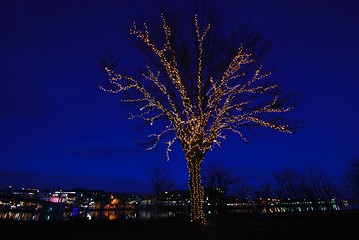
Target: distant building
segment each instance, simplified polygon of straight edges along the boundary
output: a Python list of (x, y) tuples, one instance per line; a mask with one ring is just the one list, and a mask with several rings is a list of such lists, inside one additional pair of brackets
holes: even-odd
[(60, 190), (58, 191), (57, 191), (49, 193), (48, 197), (48, 201), (55, 203), (64, 203), (68, 205), (76, 205), (79, 199), (83, 196), (82, 193), (78, 193), (73, 191), (64, 191)]

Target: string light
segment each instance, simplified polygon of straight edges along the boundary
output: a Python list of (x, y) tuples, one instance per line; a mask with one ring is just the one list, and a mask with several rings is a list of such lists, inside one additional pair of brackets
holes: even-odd
[[(257, 98), (278, 88), (277, 85), (264, 86), (256, 84), (262, 79), (270, 76), (270, 72), (264, 73), (261, 65), (249, 80), (241, 82), (245, 74), (242, 70), (243, 66), (255, 62), (251, 54), (246, 53), (241, 45), (236, 54), (220, 78), (209, 77), (206, 83), (203, 74), (203, 47), (207, 33), (211, 28), (210, 23), (201, 31), (196, 14), (194, 18), (194, 25), (197, 41), (197, 60), (196, 92), (195, 101), (190, 101), (189, 89), (184, 83), (178, 67), (175, 49), (171, 40), (172, 36), (171, 28), (166, 21), (165, 16), (161, 14), (163, 32), (165, 40), (163, 46), (159, 48), (152, 42), (148, 27), (145, 22), (141, 30), (134, 21), (129, 33), (135, 36), (151, 49), (164, 68), (164, 72), (155, 73), (146, 65), (147, 72), (142, 74), (143, 78), (138, 79), (120, 74), (109, 68), (105, 68), (111, 88), (99, 87), (103, 91), (115, 94), (128, 91), (133, 91), (132, 98), (122, 99), (122, 101), (138, 105), (139, 114), (130, 114), (129, 119), (140, 118), (152, 125), (158, 120), (167, 120), (161, 132), (148, 135), (149, 139), (153, 139), (153, 143), (147, 150), (155, 148), (162, 139), (171, 135), (171, 140), (167, 141), (166, 156), (169, 161), (171, 149), (174, 143), (178, 141), (185, 154), (189, 174), (190, 204), (191, 209), (190, 214), (191, 221), (206, 225), (206, 220), (203, 208), (204, 198), (204, 190), (201, 184), (200, 172), (206, 153), (216, 145), (220, 146), (222, 140), (227, 138), (224, 132), (229, 131), (236, 134), (246, 142), (247, 139), (242, 131), (242, 126), (261, 126), (287, 133), (292, 133), (291, 127), (287, 124), (281, 124), (275, 121), (266, 120), (263, 116), (267, 114), (275, 114), (290, 111), (291, 107), (280, 107), (278, 94), (263, 103), (257, 103)], [(166, 82), (161, 79), (166, 76), (171, 80)], [(204, 88), (205, 84), (209, 84), (210, 88)], [(145, 83), (151, 83), (151, 87)]]

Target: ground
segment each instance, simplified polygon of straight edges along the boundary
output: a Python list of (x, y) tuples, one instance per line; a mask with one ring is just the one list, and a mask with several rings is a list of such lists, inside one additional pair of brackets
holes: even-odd
[(187, 217), (176, 217), (138, 221), (129, 222), (111, 221), (89, 221), (83, 220), (51, 222), (10, 222), (6, 221), (0, 222), (0, 230), (2, 235), (8, 238), (21, 239), (35, 239), (39, 240), (44, 239), (95, 239), (106, 240), (126, 238), (127, 239), (158, 239), (211, 240), (244, 239), (248, 238), (253, 239), (344, 239), (353, 239), (359, 231), (359, 211), (338, 211), (334, 212), (306, 213), (266, 215), (228, 215), (212, 216), (208, 217), (208, 224), (205, 226), (195, 226), (190, 223)]

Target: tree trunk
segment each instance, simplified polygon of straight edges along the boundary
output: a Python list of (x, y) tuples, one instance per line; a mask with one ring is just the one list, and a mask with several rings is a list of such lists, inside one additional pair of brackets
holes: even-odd
[(198, 159), (188, 159), (187, 162), (189, 174), (189, 180), (188, 185), (189, 183), (190, 197), (190, 218), (191, 222), (196, 223), (194, 224), (204, 225), (206, 224), (206, 220), (205, 215), (203, 208), (204, 200), (204, 190), (201, 184), (201, 180), (200, 171), (202, 161), (198, 161)]

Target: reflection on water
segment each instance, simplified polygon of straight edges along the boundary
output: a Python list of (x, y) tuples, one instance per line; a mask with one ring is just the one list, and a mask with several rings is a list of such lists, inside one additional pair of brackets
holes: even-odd
[(102, 211), (90, 211), (86, 213), (87, 212), (80, 212), (80, 214), (76, 217), (84, 217), (90, 220), (123, 220), (134, 219), (138, 216), (137, 215), (135, 211), (108, 210), (104, 210)]
[(159, 212), (159, 213), (153, 210), (104, 210), (102, 211), (90, 211), (86, 213), (81, 213), (77, 216), (80, 217), (84, 217), (90, 220), (118, 220), (122, 221), (133, 220), (143, 220), (157, 218), (173, 217), (185, 214), (185, 212), (183, 211), (163, 211)]
[[(101, 220), (118, 221), (141, 220), (181, 216), (182, 216), (188, 213), (185, 211), (175, 211), (167, 210), (159, 212), (152, 210), (142, 209), (144, 210), (90, 210), (80, 210), (77, 208), (70, 210), (60, 211), (15, 211), (0, 211), (0, 220), (21, 221), (51, 221), (58, 220), (62, 221), (81, 220)], [(309, 206), (254, 206), (251, 208), (234, 208), (229, 210), (229, 213), (238, 214), (264, 214), (296, 212), (330, 211), (334, 211), (355, 209), (359, 209), (359, 204), (354, 206), (346, 205), (338, 206), (340, 205), (322, 206), (316, 209)], [(211, 210), (207, 210), (207, 214), (211, 215), (219, 213), (213, 209)]]
[(7, 211), (0, 212), (0, 220), (21, 221), (51, 221), (59, 220), (64, 221), (85, 219), (88, 220), (105, 220), (114, 221), (143, 220), (157, 218), (172, 217), (185, 214), (185, 212), (181, 211), (163, 211), (159, 213), (153, 210), (91, 210), (87, 211), (83, 210), (81, 211), (77, 210), (75, 211), (53, 212), (28, 211), (30, 212), (17, 212), (13, 211), (5, 212)]
[(4, 220), (19, 221), (38, 221), (40, 213), (38, 212), (0, 212), (0, 219)]

